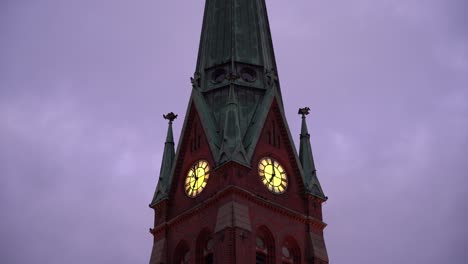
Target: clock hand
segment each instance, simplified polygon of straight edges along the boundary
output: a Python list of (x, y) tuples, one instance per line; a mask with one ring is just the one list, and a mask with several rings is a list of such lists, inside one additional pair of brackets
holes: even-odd
[(196, 171), (195, 167), (194, 165), (192, 169), (194, 173), (195, 180), (193, 184), (192, 189), (194, 189), (197, 181), (198, 181), (197, 170)]
[(270, 184), (276, 175), (275, 172), (275, 168), (273, 166), (273, 174), (270, 175), (272, 175), (269, 181)]

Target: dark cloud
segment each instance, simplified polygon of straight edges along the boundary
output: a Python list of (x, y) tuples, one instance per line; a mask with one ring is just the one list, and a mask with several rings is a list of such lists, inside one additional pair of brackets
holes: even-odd
[[(188, 78), (194, 71), (203, 10), (203, 1), (90, 1), (70, 2), (45, 0), (41, 1), (11, 1), (0, 4), (0, 58), (0, 191), (2, 218), (0, 229), (0, 258), (2, 263), (143, 263), (148, 261), (152, 242), (148, 229), (154, 220), (148, 205), (155, 188), (166, 126), (161, 114), (171, 111), (184, 115), (191, 87)], [(299, 1), (293, 5), (277, 0), (268, 1), (269, 13), (287, 116), (293, 135), (299, 134), (299, 119), (295, 109), (308, 105), (313, 110), (308, 121), (320, 180), (329, 199), (324, 208), (325, 220), (328, 224), (325, 235), (331, 260), (335, 263), (462, 263), (468, 256), (463, 246), (467, 244), (467, 207), (466, 150), (468, 146), (468, 65), (465, 4), (461, 1), (370, 1)], [(176, 139), (180, 132), (182, 118), (175, 123)]]

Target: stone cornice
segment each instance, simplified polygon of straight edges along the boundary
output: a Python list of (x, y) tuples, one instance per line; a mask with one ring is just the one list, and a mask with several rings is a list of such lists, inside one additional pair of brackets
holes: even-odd
[(253, 193), (235, 186), (228, 186), (204, 201), (197, 206), (192, 208), (169, 220), (155, 227), (151, 233), (154, 235), (161, 232), (166, 229), (188, 221), (189, 218), (214, 205), (221, 199), (227, 196), (235, 194), (247, 200), (265, 208), (267, 208), (277, 213), (288, 217), (291, 219), (303, 224), (307, 224), (317, 230), (322, 231), (328, 225), (321, 220), (314, 217), (306, 215), (283, 206), (265, 198)]

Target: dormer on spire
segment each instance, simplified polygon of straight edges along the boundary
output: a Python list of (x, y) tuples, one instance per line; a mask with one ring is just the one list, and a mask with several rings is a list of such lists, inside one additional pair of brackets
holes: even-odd
[(300, 141), (299, 158), (304, 172), (305, 184), (308, 188), (308, 189), (312, 194), (321, 198), (326, 199), (319, 182), (317, 178), (315, 165), (313, 157), (312, 150), (310, 142), (310, 135), (307, 128), (306, 117), (310, 111), (310, 107), (299, 108), (298, 114), (302, 115), (302, 124), (301, 128)]
[(155, 194), (151, 203), (150, 206), (162, 200), (167, 197), (170, 185), (169, 181), (173, 163), (175, 155), (174, 143), (173, 134), (172, 124), (175, 119), (179, 116), (171, 112), (169, 114), (163, 115), (164, 119), (168, 120), (168, 129), (165, 144), (161, 165), (159, 179)]
[(244, 145), (243, 147), (239, 118), (238, 103), (236, 93), (235, 95), (234, 87), (231, 85), (229, 89), (229, 96), (225, 107), (225, 111), (224, 128), (222, 132), (223, 136), (222, 143), (218, 160), (219, 164), (221, 164), (232, 160), (244, 165), (248, 165), (249, 164), (246, 159), (246, 155)]

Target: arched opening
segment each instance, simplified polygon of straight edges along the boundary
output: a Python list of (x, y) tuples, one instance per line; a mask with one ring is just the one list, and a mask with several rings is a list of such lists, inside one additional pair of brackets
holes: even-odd
[(296, 264), (301, 263), (301, 253), (300, 248), (297, 242), (293, 237), (289, 236), (288, 237), (287, 236), (282, 244), (281, 252), (282, 258), (282, 263), (285, 264)]
[(183, 241), (180, 241), (174, 251), (174, 254), (173, 259), (175, 264), (188, 264), (190, 259), (190, 252), (188, 244), (186, 241), (182, 240)]
[(255, 239), (256, 247), (256, 264), (275, 264), (275, 245), (274, 238), (272, 234), (267, 227), (263, 226), (258, 228)]
[(213, 249), (213, 237), (211, 232), (207, 229), (203, 229), (200, 233), (197, 238), (196, 245), (196, 263), (199, 264), (213, 264), (214, 262)]

